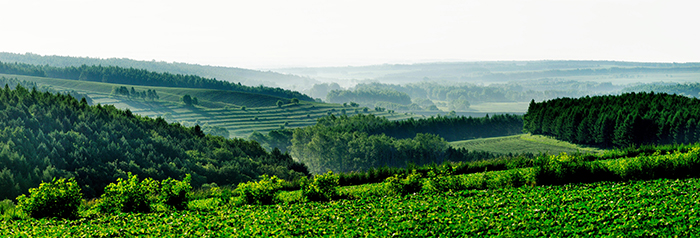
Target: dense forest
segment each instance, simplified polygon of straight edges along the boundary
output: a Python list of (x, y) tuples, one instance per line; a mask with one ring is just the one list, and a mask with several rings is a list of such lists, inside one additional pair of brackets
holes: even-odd
[(263, 86), (251, 87), (219, 80), (200, 77), (201, 76), (151, 72), (147, 70), (132, 68), (125, 68), (113, 66), (93, 66), (82, 65), (77, 67), (73, 66), (67, 67), (56, 67), (45, 65), (35, 65), (20, 63), (6, 63), (0, 62), (0, 73), (66, 79), (133, 85), (172, 87), (201, 88), (222, 90), (244, 92), (269, 95), (278, 97), (289, 98), (296, 98), (300, 100), (313, 101), (313, 99), (308, 96), (295, 91), (278, 88), (272, 88)]
[(700, 99), (676, 95), (671, 95), (664, 93), (628, 93), (617, 95), (586, 97), (576, 99), (568, 98), (555, 99), (539, 103), (531, 102), (527, 113), (524, 117), (524, 129), (530, 133), (553, 136), (558, 139), (580, 144), (585, 144), (603, 147), (625, 147), (630, 145), (684, 143), (696, 143), (700, 138)]
[(177, 124), (169, 124), (162, 118), (153, 119), (132, 114), (129, 110), (120, 110), (110, 105), (89, 106), (85, 100), (79, 101), (70, 96), (30, 90), (20, 86), (13, 90), (6, 85), (4, 89), (0, 89), (0, 192), (0, 199), (14, 198), (27, 192), (28, 188), (35, 187), (42, 181), (50, 181), (55, 177), (75, 177), (86, 196), (93, 197), (103, 192), (103, 187), (119, 178), (125, 178), (128, 172), (144, 177), (149, 177), (160, 180), (170, 178), (183, 179), (186, 174), (191, 174), (193, 185), (198, 186), (207, 183), (226, 185), (252, 180), (263, 174), (274, 175), (291, 181), (307, 173), (304, 165), (293, 161), (289, 155), (276, 150), (268, 153), (258, 143), (241, 139), (230, 139), (205, 135), (200, 127), (187, 128)]

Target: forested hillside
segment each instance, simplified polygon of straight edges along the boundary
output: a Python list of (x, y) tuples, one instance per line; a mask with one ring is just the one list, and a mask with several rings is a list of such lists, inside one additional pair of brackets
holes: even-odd
[(154, 72), (187, 75), (196, 75), (208, 78), (214, 78), (225, 81), (232, 82), (240, 82), (244, 85), (252, 86), (263, 85), (272, 87), (295, 88), (294, 86), (310, 87), (317, 82), (311, 78), (288, 74), (284, 74), (268, 71), (263, 71), (231, 67), (211, 66), (177, 62), (149, 61), (144, 61), (122, 58), (110, 58), (104, 59), (98, 58), (45, 55), (44, 56), (30, 53), (21, 54), (0, 52), (0, 61), (4, 62), (33, 64), (34, 65), (47, 65), (57, 67), (78, 67), (82, 65), (96, 65), (143, 69)]
[(66, 79), (99, 82), (133, 85), (173, 87), (214, 89), (262, 94), (286, 98), (296, 98), (300, 100), (313, 101), (313, 99), (308, 96), (295, 91), (276, 88), (265, 87), (261, 85), (256, 87), (247, 86), (214, 79), (204, 78), (199, 76), (165, 73), (158, 73), (142, 69), (117, 67), (115, 66), (93, 66), (82, 65), (77, 67), (73, 66), (67, 67), (56, 67), (45, 65), (35, 65), (20, 63), (6, 63), (0, 62), (0, 73)]
[(553, 136), (558, 139), (575, 143), (592, 145), (604, 147), (623, 147), (631, 145), (650, 144), (695, 143), (700, 139), (700, 99), (676, 95), (671, 95), (664, 93), (629, 93), (618, 95), (587, 97), (575, 99), (567, 98), (556, 99), (539, 103), (531, 102), (527, 113), (524, 117), (524, 129), (531, 133)]
[(20, 194), (26, 193), (28, 188), (35, 187), (42, 181), (50, 181), (55, 177), (75, 177), (88, 198), (102, 193), (104, 186), (120, 178), (126, 178), (127, 172), (160, 180), (168, 178), (184, 179), (185, 174), (192, 174), (193, 184), (197, 186), (207, 183), (216, 183), (220, 185), (235, 184), (253, 179), (263, 174), (273, 175), (290, 180), (304, 175), (305, 167), (293, 161), (289, 155), (274, 151), (268, 154), (258, 143), (239, 139), (227, 139), (205, 135), (200, 127), (188, 128), (175, 124), (169, 124), (162, 118), (154, 119), (133, 115), (130, 110), (123, 111), (111, 106), (89, 106), (85, 100), (79, 101), (70, 96), (45, 93), (20, 87), (12, 91), (7, 84), (0, 94), (0, 199), (16, 197)]

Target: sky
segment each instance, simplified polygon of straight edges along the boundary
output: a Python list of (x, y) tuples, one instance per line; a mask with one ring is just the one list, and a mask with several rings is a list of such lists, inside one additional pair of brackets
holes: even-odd
[(126, 58), (258, 69), (285, 67), (354, 66), (378, 64), (401, 64), (444, 61), (547, 60), (608, 60), (658, 62), (700, 62), (700, 32), (696, 28), (700, 21), (700, 1), (656, 0), (567, 0), (409, 1), (354, 0), (350, 1), (269, 0), (223, 1), (206, 0), (188, 1), (174, 0), (162, 1), (140, 0), (101, 1), (89, 0), (0, 0), (0, 51), (4, 52), (103, 58)]

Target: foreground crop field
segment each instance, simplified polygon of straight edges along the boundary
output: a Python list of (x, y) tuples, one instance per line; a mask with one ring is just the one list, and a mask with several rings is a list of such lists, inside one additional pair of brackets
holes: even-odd
[(651, 236), (672, 236), (689, 237), (700, 232), (700, 180), (696, 178), (677, 180), (664, 179), (647, 181), (617, 182), (606, 182), (557, 186), (542, 186), (487, 190), (471, 190), (438, 194), (419, 194), (404, 196), (380, 196), (320, 203), (315, 202), (259, 206), (217, 207), (207, 211), (194, 211), (141, 214), (123, 214), (71, 221), (65, 220), (32, 220), (4, 221), (0, 224), (2, 236), (98, 237), (137, 236), (163, 237), (168, 236), (211, 237), (231, 236), (240, 237), (330, 236), (335, 237), (395, 236), (399, 237), (432, 236), (464, 237), (497, 236), (511, 237), (538, 236), (568, 237), (573, 236), (621, 236), (628, 237)]
[(523, 135), (519, 135), (467, 140), (450, 142), (451, 146), (458, 148), (464, 148), (470, 150), (485, 151), (500, 154), (515, 153), (513, 154), (527, 153), (540, 154), (538, 153), (557, 154), (562, 152), (571, 153), (577, 152), (586, 153), (599, 153), (603, 150), (585, 147), (554, 139), (539, 135), (521, 134)]

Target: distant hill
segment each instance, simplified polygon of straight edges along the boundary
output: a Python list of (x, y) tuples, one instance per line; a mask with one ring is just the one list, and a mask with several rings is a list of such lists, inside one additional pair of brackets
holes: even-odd
[(112, 66), (141, 69), (162, 73), (193, 75), (209, 78), (213, 78), (229, 82), (239, 82), (244, 85), (253, 86), (263, 85), (271, 87), (279, 87), (297, 90), (301, 90), (305, 84), (305, 88), (310, 88), (313, 84), (318, 82), (310, 78), (267, 71), (262, 71), (231, 67), (212, 66), (173, 62), (172, 63), (160, 61), (144, 61), (122, 58), (110, 58), (106, 59), (82, 57), (58, 56), (45, 56), (29, 53), (21, 54), (4, 52), (0, 52), (0, 61), (5, 62), (14, 62), (39, 65), (47, 65), (57, 67), (78, 67), (82, 65), (93, 65)]
[(147, 86), (175, 87), (213, 89), (262, 94), (279, 97), (288, 98), (296, 98), (300, 100), (311, 101), (315, 100), (304, 94), (295, 91), (278, 88), (266, 87), (262, 85), (255, 87), (207, 78), (199, 76), (168, 73), (161, 73), (150, 71), (143, 69), (119, 67), (115, 66), (89, 65), (59, 67), (12, 62), (4, 62), (0, 61), (0, 73), (44, 77), (85, 81), (112, 83)]
[[(206, 132), (207, 126), (223, 128), (229, 131), (229, 137), (247, 137), (255, 131), (265, 133), (282, 127), (291, 128), (314, 125), (317, 119), (330, 114), (342, 115), (344, 113), (350, 115), (369, 113), (395, 120), (405, 119), (416, 116), (411, 114), (383, 112), (373, 110), (366, 112), (362, 108), (354, 107), (344, 107), (343, 105), (301, 101), (297, 104), (292, 103), (290, 99), (260, 94), (210, 89), (129, 85), (31, 76), (0, 74), (0, 82), (7, 83), (12, 87), (20, 83), (28, 89), (37, 86), (40, 90), (45, 87), (51, 88), (51, 92), (69, 93), (75, 97), (82, 96), (87, 96), (89, 101), (95, 104), (112, 105), (121, 109), (130, 109), (133, 113), (154, 118), (163, 117), (169, 122), (179, 122), (186, 125), (200, 124)], [(121, 87), (133, 88), (138, 92), (153, 90), (160, 96), (157, 100), (145, 99), (112, 94), (113, 89)], [(192, 106), (186, 106), (180, 100), (185, 94), (198, 98), (198, 105)], [(279, 101), (283, 101), (282, 107), (275, 104)]]
[(407, 83), (434, 80), (460, 82), (489, 83), (545, 78), (576, 76), (615, 75), (621, 76), (651, 73), (669, 73), (700, 72), (700, 63), (657, 63), (610, 61), (546, 61), (488, 61), (466, 62), (445, 62), (410, 64), (389, 64), (351, 67), (285, 68), (275, 69), (273, 71), (312, 77), (326, 81), (342, 79), (372, 80), (384, 83), (406, 84)]

